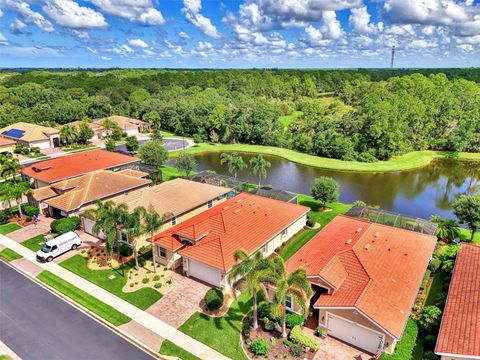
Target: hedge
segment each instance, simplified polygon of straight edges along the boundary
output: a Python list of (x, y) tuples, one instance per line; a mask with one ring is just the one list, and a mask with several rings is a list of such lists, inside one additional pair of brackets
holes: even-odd
[(70, 231), (74, 231), (75, 230), (79, 227), (80, 223), (80, 218), (77, 216), (72, 216), (74, 217), (69, 217), (65, 218), (57, 219), (51, 222), (50, 227), (52, 232), (60, 234), (64, 234)]
[(24, 214), (28, 217), (32, 217), (39, 214), (39, 208), (29, 204), (23, 204), (22, 203), (21, 208)]
[(303, 333), (301, 327), (297, 325), (298, 326), (294, 326), (290, 333), (290, 340), (295, 343), (301, 345), (305, 347), (309, 347), (313, 352), (317, 350), (319, 346), (315, 339), (312, 337)]
[(380, 358), (382, 360), (400, 360), (411, 359), (414, 350), (416, 345), (418, 334), (418, 327), (417, 323), (413, 320), (409, 319), (401, 340), (397, 344), (394, 353), (390, 355), (390, 354), (383, 353)]
[(290, 312), (289, 311), (286, 315), (286, 326), (291, 329), (296, 326), (301, 325), (303, 325), (304, 319), (304, 317), (298, 314)]
[(429, 265), (429, 269), (434, 273), (438, 271), (437, 270), (441, 267), (442, 263), (442, 261), (438, 258), (434, 258), (430, 261)]
[(205, 304), (208, 310), (211, 311), (219, 309), (223, 306), (224, 298), (223, 292), (219, 289), (217, 288), (213, 288), (208, 290), (204, 297)]
[(268, 353), (269, 349), (269, 345), (265, 339), (261, 338), (256, 338), (253, 342), (250, 347), (250, 351), (254, 354), (258, 356), (259, 355), (265, 355)]

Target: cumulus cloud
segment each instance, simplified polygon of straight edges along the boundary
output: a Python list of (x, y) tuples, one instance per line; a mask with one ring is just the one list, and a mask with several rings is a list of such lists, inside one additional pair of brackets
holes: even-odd
[(8, 41), (6, 37), (0, 32), (0, 43), (1, 45), (5, 45), (8, 44)]
[(23, 1), (15, 0), (4, 0), (0, 2), (0, 4), (14, 11), (22, 19), (24, 23), (28, 24), (32, 24), (36, 26), (42, 30), (48, 32), (53, 32), (54, 28), (51, 22), (46, 19), (43, 15), (38, 12), (32, 10), (29, 4)]
[[(358, 8), (351, 8), (351, 14), (349, 18), (349, 23), (352, 28), (357, 32), (363, 34), (375, 33), (379, 29), (373, 24), (369, 22), (371, 17), (368, 11), (366, 6)], [(378, 25), (380, 29), (383, 28), (383, 22)]]
[(101, 56), (100, 59), (106, 61), (112, 60), (112, 58), (110, 57), (105, 56)]
[(23, 57), (31, 59), (31, 58), (44, 57), (57, 57), (63, 55), (63, 51), (59, 49), (45, 46), (11, 46), (5, 47), (2, 51), (3, 53), (11, 55), (18, 57)]
[(187, 20), (199, 29), (206, 35), (213, 38), (218, 39), (222, 36), (217, 29), (212, 23), (210, 19), (203, 16), (200, 12), (202, 6), (201, 4), (201, 0), (183, 0), (184, 7), (182, 8), (182, 12), (183, 12)]
[(408, 49), (409, 48), (416, 49), (421, 49), (434, 48), (438, 46), (438, 44), (437, 43), (433, 41), (429, 41), (424, 39), (415, 39), (411, 41), (407, 44)]
[(186, 32), (182, 31), (181, 30), (178, 34), (178, 36), (182, 39), (186, 40), (190, 39), (190, 37)]
[(315, 28), (314, 26), (310, 25), (305, 28), (305, 32), (308, 38), (308, 40), (311, 46), (325, 46), (330, 44), (333, 40), (337, 40), (341, 38), (344, 34), (340, 23), (336, 17), (335, 11), (323, 11), (322, 14), (320, 26), (319, 28)]
[(83, 29), (106, 28), (108, 25), (103, 15), (100, 13), (90, 8), (82, 6), (71, 0), (48, 0), (43, 8), (43, 11), (58, 24), (67, 28), (74, 29)]
[(146, 25), (162, 25), (165, 21), (162, 14), (153, 5), (151, 0), (90, 0), (93, 4), (101, 9), (105, 13), (133, 21), (137, 21)]
[(20, 34), (22, 34), (26, 32), (25, 30), (27, 26), (26, 24), (19, 20), (20, 19), (15, 18), (9, 26), (10, 32), (17, 35)]
[(128, 41), (128, 45), (133, 46), (131, 47), (148, 48), (148, 46), (146, 42), (141, 39), (133, 39)]

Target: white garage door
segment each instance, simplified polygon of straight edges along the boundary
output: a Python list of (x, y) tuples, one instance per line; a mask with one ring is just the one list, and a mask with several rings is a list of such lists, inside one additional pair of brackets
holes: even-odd
[(359, 325), (355, 323), (338, 317), (328, 313), (328, 321), (327, 326), (328, 334), (338, 339), (346, 342), (354, 346), (365, 350), (370, 353), (375, 354), (382, 339), (382, 335)]
[(87, 233), (95, 236), (101, 239), (103, 239), (105, 238), (103, 233), (101, 230), (98, 235), (95, 235), (93, 232), (93, 227), (95, 223), (93, 220), (85, 218), (83, 218), (83, 225), (84, 229), (83, 230)]
[(189, 259), (189, 275), (205, 282), (214, 286), (220, 286), (221, 280), (221, 271), (211, 267), (195, 261)]

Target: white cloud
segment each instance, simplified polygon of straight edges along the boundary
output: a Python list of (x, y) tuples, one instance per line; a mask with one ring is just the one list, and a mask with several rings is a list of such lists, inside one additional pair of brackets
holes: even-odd
[(415, 34), (415, 32), (412, 25), (408, 24), (404, 25), (399, 25), (393, 24), (395, 25), (390, 26), (385, 29), (385, 33), (388, 34), (400, 36), (410, 36)]
[(134, 53), (134, 50), (129, 46), (125, 44), (120, 46), (107, 49), (108, 52), (114, 53), (118, 55), (125, 56)]
[(40, 46), (23, 46), (25, 47), (17, 46), (13, 46), (9, 47), (4, 47), (1, 52), (15, 56), (24, 57), (30, 59), (38, 57), (57, 57), (63, 55), (63, 51), (55, 48)]
[(133, 39), (128, 41), (128, 45), (135, 47), (144, 48), (148, 48), (148, 46), (146, 42), (141, 39)]
[(428, 41), (424, 39), (415, 39), (411, 41), (407, 44), (408, 49), (409, 48), (416, 49), (421, 49), (434, 48), (438, 46), (438, 45), (436, 42), (432, 41)]
[(2, 17), (4, 13), (3, 12), (1, 8), (0, 9), (0, 17)]
[(48, 32), (53, 32), (54, 28), (50, 21), (46, 20), (43, 15), (31, 9), (29, 4), (23, 1), (13, 0), (5, 0), (0, 3), (11, 9), (19, 15), (22, 19), (24, 23), (29, 24), (33, 24), (42, 30)]
[(110, 57), (105, 56), (101, 56), (100, 59), (106, 61), (112, 60), (112, 58)]
[(157, 10), (153, 5), (151, 0), (91, 0), (92, 3), (101, 9), (105, 13), (133, 21), (138, 21), (146, 25), (162, 25), (165, 21), (160, 11)]
[(366, 6), (358, 8), (351, 8), (351, 14), (349, 18), (349, 24), (356, 32), (365, 34), (377, 32), (377, 27), (373, 24), (370, 23), (370, 14), (369, 14)]
[(340, 23), (336, 17), (335, 11), (323, 11), (320, 26), (319, 28), (315, 28), (314, 26), (310, 25), (305, 28), (305, 32), (307, 35), (309, 42), (311, 46), (325, 46), (330, 44), (333, 40), (337, 40), (341, 38), (344, 34)]
[(82, 29), (105, 28), (108, 26), (107, 22), (102, 14), (90, 8), (78, 5), (75, 1), (69, 0), (48, 0), (42, 10), (57, 23), (62, 26), (72, 29)]
[(83, 40), (89, 40), (90, 38), (90, 37), (87, 31), (73, 29), (72, 32), (72, 33), (80, 39)]
[(184, 7), (182, 8), (182, 12), (183, 12), (187, 20), (199, 29), (206, 35), (213, 38), (218, 39), (222, 36), (217, 29), (212, 23), (210, 19), (203, 16), (200, 12), (202, 6), (201, 4), (201, 0), (183, 0)]
[(458, 45), (459, 48), (465, 52), (472, 52), (474, 49), (473, 45), (469, 44), (462, 44)]
[(8, 41), (6, 37), (0, 32), (0, 43), (1, 45), (5, 45), (8, 44)]
[(15, 18), (9, 26), (10, 31), (14, 34), (20, 34), (24, 33), (24, 29), (28, 26), (26, 24), (19, 20), (20, 19)]
[(476, 45), (480, 45), (480, 34), (478, 35), (477, 35), (466, 37), (457, 37), (456, 39), (456, 43), (459, 44), (465, 44)]
[(190, 37), (186, 32), (182, 31), (181, 30), (178, 34), (179, 37), (186, 40), (189, 39), (190, 39)]

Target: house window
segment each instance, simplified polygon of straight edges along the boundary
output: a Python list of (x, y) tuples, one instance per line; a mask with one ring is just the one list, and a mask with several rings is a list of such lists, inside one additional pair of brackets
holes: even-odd
[(129, 243), (128, 239), (128, 235), (124, 232), (120, 232), (120, 241), (125, 243)]
[(287, 228), (285, 229), (281, 232), (281, 236), (282, 238), (286, 236), (287, 234)]
[(263, 245), (260, 250), (262, 253), (266, 253), (268, 250), (268, 243), (267, 243)]
[(166, 258), (167, 257), (167, 253), (165, 248), (163, 247), (158, 247), (159, 256), (163, 258)]
[(173, 216), (171, 219), (171, 225), (174, 226), (177, 224), (177, 220), (176, 216)]
[(293, 304), (292, 299), (290, 295), (286, 295), (285, 299), (286, 309), (292, 311), (293, 311)]
[(207, 207), (210, 208), (213, 206), (213, 201), (211, 200), (210, 199), (207, 203)]

